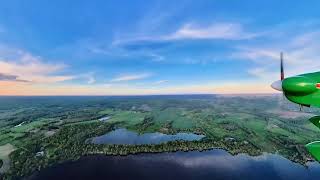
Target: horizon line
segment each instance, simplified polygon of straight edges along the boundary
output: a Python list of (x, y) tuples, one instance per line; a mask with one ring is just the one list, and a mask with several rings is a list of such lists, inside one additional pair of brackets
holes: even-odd
[(274, 93), (229, 93), (231, 94), (225, 93), (190, 93), (182, 94), (184, 93), (174, 94), (139, 94), (133, 95), (135, 94), (121, 95), (106, 95), (108, 94), (102, 95), (103, 94), (99, 95), (0, 95), (0, 97), (103, 97), (101, 96), (110, 97), (125, 97), (132, 96), (130, 97), (139, 96), (179, 96), (190, 95), (188, 96), (195, 95), (214, 95), (233, 96), (244, 96), (249, 95), (262, 96), (275, 95), (279, 95), (282, 93), (278, 93), (276, 92)]

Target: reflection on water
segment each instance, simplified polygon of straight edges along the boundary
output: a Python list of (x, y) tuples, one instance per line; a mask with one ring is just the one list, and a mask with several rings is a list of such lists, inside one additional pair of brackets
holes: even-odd
[(112, 131), (104, 135), (93, 138), (92, 139), (92, 143), (99, 144), (152, 144), (158, 144), (171, 141), (180, 140), (191, 141), (196, 140), (200, 140), (204, 137), (206, 136), (202, 135), (198, 135), (191, 133), (180, 133), (173, 135), (168, 135), (156, 132), (157, 133), (147, 133), (139, 135), (138, 133), (124, 129), (119, 129)]
[(237, 180), (241, 179), (276, 180), (290, 180), (294, 179), (305, 180), (320, 180), (320, 163), (309, 163), (307, 168), (299, 164), (294, 163), (278, 155), (266, 154), (261, 156), (253, 157), (241, 154), (233, 156), (223, 150), (210, 150), (212, 151), (199, 152), (195, 151), (191, 152), (163, 153), (159, 154), (145, 154), (125, 156), (92, 156), (84, 157), (77, 161), (62, 164), (42, 170), (39, 174), (33, 176), (32, 179), (36, 180), (41, 179), (53, 180), (72, 179), (132, 179), (147, 180), (151, 179), (155, 180), (174, 179), (190, 180), (193, 179), (202, 180), (233, 179)]

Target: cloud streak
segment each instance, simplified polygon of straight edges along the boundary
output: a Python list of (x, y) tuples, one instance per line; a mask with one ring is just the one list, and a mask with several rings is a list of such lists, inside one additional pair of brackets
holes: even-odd
[(11, 75), (0, 73), (0, 81), (9, 81), (24, 82), (30, 82), (26, 80), (19, 79), (19, 77), (15, 75)]
[(143, 73), (141, 74), (135, 74), (121, 75), (117, 77), (116, 77), (109, 82), (116, 82), (131, 81), (143, 79), (147, 78), (153, 75), (149, 73)]
[(169, 82), (169, 80), (160, 80), (153, 83), (156, 85), (163, 84)]
[(320, 44), (320, 31), (312, 31), (310, 32), (298, 33), (294, 35), (290, 36), (285, 35), (280, 39), (273, 39), (267, 40), (260, 44), (256, 44), (238, 47), (236, 52), (230, 56), (231, 58), (236, 59), (248, 60), (253, 62), (254, 67), (251, 67), (248, 71), (249, 74), (258, 78), (270, 81), (273, 80), (279, 79), (279, 74), (280, 52), (283, 50), (284, 54), (285, 72), (286, 76), (291, 76), (311, 72), (319, 71), (320, 67), (320, 56), (319, 52)]
[(174, 33), (166, 37), (163, 38), (169, 40), (190, 39), (214, 39), (231, 40), (235, 40), (250, 39), (258, 36), (257, 35), (257, 34), (245, 32), (241, 24), (235, 23), (215, 23), (208, 26), (201, 27), (194, 24), (189, 23), (183, 26)]
[(2, 75), (2, 79), (4, 79), (19, 82), (27, 82), (25, 81), (36, 83), (52, 83), (64, 81), (69, 80), (76, 78), (75, 76), (67, 75), (57, 75), (57, 73), (65, 69), (66, 65), (62, 64), (51, 64), (42, 62), (42, 59), (27, 52), (20, 50), (16, 50), (7, 48), (6, 50), (1, 51), (0, 56), (0, 72)]
[(136, 42), (138, 43), (145, 42), (143, 43), (152, 42), (158, 42), (158, 43), (166, 41), (190, 40), (239, 40), (252, 39), (258, 37), (265, 33), (256, 33), (248, 32), (244, 30), (243, 25), (239, 23), (227, 22), (221, 22), (217, 23), (212, 23), (208, 25), (204, 26), (199, 25), (196, 23), (186, 23), (174, 31), (170, 33), (155, 36), (136, 34), (130, 36), (134, 38), (117, 39), (111, 44), (115, 45), (132, 44)]

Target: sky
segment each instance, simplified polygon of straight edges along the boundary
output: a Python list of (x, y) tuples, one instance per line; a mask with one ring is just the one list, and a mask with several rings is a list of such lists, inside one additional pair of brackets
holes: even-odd
[(214, 94), (275, 93), (269, 85), (280, 78), (279, 61), (280, 51), (284, 52), (286, 77), (320, 70), (320, 1), (316, 0), (303, 1), (299, 0), (270, 0), (266, 1), (246, 0), (181, 0), (177, 1), (167, 0), (93, 0), (89, 1), (73, 0), (27, 0), (10, 0), (1, 2), (0, 11), (0, 95), (140, 95), (163, 94)]

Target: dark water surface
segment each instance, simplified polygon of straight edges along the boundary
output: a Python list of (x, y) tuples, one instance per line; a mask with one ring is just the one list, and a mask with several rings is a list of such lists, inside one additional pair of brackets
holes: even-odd
[(191, 133), (178, 133), (174, 135), (168, 135), (161, 133), (158, 132), (154, 133), (147, 133), (139, 135), (138, 133), (122, 128), (123, 129), (117, 129), (108, 133), (104, 135), (92, 138), (91, 142), (97, 144), (128, 144), (133, 145), (133, 144), (137, 145), (146, 144), (158, 144), (171, 141), (182, 140), (187, 141), (200, 140), (204, 137), (206, 136), (202, 135), (199, 135)]
[(31, 179), (36, 180), (40, 180), (44, 179), (49, 180), (64, 180), (75, 179), (79, 180), (90, 179), (100, 179), (111, 180), (122, 179), (145, 180), (163, 180), (170, 179), (193, 180), (218, 180), (227, 179), (238, 180), (242, 179), (249, 180), (253, 179), (264, 180), (320, 180), (320, 163), (309, 163), (307, 168), (299, 164), (294, 163), (278, 155), (266, 154), (256, 157), (252, 157), (242, 154), (233, 156), (223, 150), (215, 150), (200, 152), (196, 151), (192, 152), (163, 153), (157, 154), (145, 154), (125, 156), (90, 156), (84, 157), (77, 161), (60, 164), (43, 170), (39, 173), (34, 175)]

